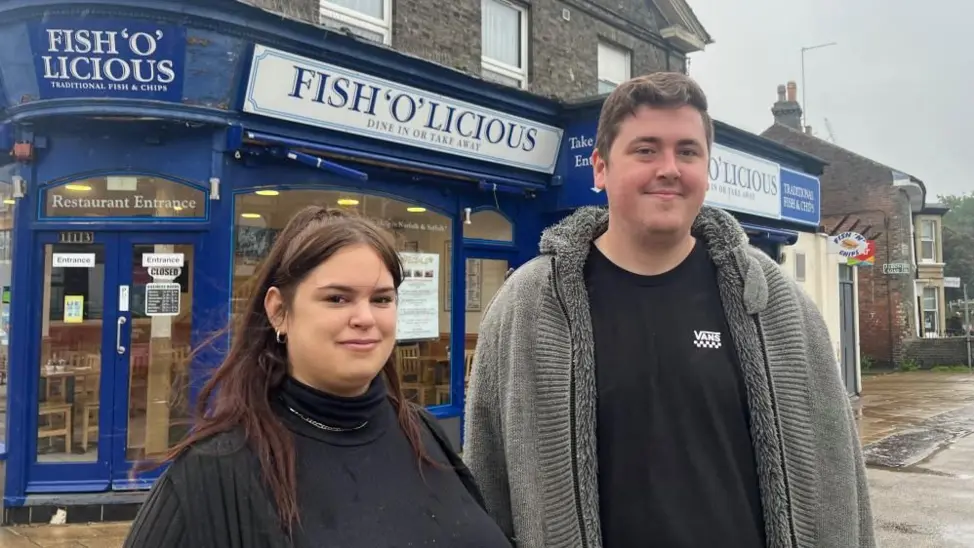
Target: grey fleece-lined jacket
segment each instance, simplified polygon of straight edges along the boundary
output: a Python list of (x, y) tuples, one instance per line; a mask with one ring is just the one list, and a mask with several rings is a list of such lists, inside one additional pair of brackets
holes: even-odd
[[(594, 343), (583, 269), (592, 242), (607, 228), (608, 216), (606, 209), (589, 207), (578, 211), (542, 234), (541, 255), (522, 266), (505, 282), (487, 308), (481, 327), (467, 399), (464, 458), (482, 489), (489, 511), (519, 548), (602, 548), (599, 514)], [(725, 312), (746, 385), (768, 543), (769, 548), (870, 548), (875, 546), (864, 464), (849, 399), (842, 384), (828, 331), (815, 305), (767, 256), (752, 247), (735, 219), (721, 210), (704, 207), (694, 224), (692, 233), (705, 243), (715, 263)]]

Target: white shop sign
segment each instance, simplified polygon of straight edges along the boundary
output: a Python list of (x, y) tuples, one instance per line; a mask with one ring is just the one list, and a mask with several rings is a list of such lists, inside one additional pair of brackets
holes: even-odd
[(242, 111), (278, 119), (410, 145), (417, 147), (550, 174), (555, 168), (563, 131), (558, 128), (496, 111), (334, 65), (262, 46), (256, 44)]
[(712, 147), (709, 168), (709, 187), (706, 197), (707, 204), (716, 207), (771, 218), (781, 218), (780, 175), (780, 166), (776, 163), (725, 147), (715, 143)]
[(151, 267), (184, 267), (184, 254), (180, 253), (147, 253), (142, 255), (142, 266), (146, 268)]
[(92, 253), (53, 253), (52, 267), (57, 268), (91, 268), (95, 267), (96, 261), (96, 254)]

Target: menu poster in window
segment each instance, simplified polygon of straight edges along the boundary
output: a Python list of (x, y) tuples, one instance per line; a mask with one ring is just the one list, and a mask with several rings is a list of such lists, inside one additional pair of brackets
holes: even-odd
[(66, 295), (64, 298), (64, 323), (83, 323), (84, 295)]
[(439, 338), (438, 290), (439, 255), (426, 253), (401, 252), (400, 256), (403, 267), (403, 280), (398, 294), (397, 340), (418, 340)]

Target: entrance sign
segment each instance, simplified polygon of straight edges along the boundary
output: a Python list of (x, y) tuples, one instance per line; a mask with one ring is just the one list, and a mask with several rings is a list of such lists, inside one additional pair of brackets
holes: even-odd
[(152, 267), (184, 267), (184, 254), (180, 253), (146, 253), (142, 255), (142, 266), (147, 268)]
[(438, 278), (439, 274), (439, 255), (426, 253), (402, 252), (400, 255), (403, 267), (403, 279), (398, 292), (397, 340), (411, 340), (434, 339), (439, 337)]
[(204, 189), (159, 177), (130, 175), (95, 177), (71, 181), (67, 183), (47, 186), (42, 192), (44, 207), (41, 214), (46, 217), (69, 218), (114, 217), (118, 218), (150, 220), (156, 218), (201, 219), (206, 217), (209, 204)]
[(117, 209), (156, 210), (165, 210), (178, 211), (186, 209), (194, 210), (197, 206), (197, 200), (186, 200), (156, 199), (137, 194), (130, 197), (111, 199), (85, 198), (76, 198), (68, 197), (58, 194), (52, 194), (50, 206), (55, 209), (104, 209), (108, 210)]
[[(713, 143), (708, 167), (709, 185), (705, 198), (705, 205), (767, 218), (816, 227), (820, 224), (820, 184), (818, 178), (785, 167), (773, 161), (719, 144)], [(591, 113), (584, 118), (570, 123), (566, 128), (556, 174), (561, 176), (561, 185), (558, 189), (558, 208), (564, 210), (590, 205), (604, 205), (608, 202), (605, 193), (594, 187), (591, 158), (595, 143), (598, 113)]]
[(52, 267), (57, 268), (91, 268), (95, 267), (96, 261), (96, 253), (53, 253)]
[(242, 111), (283, 120), (410, 145), (421, 148), (551, 174), (555, 168), (562, 136), (561, 129), (334, 65), (256, 44)]
[(150, 283), (145, 285), (145, 315), (150, 317), (155, 316), (175, 316), (179, 314), (180, 310), (180, 295), (181, 289), (179, 284), (173, 283)]
[(55, 17), (42, 18), (28, 24), (40, 99), (83, 97), (147, 99), (174, 102), (182, 102), (183, 83), (186, 61), (186, 26), (162, 25), (144, 20), (99, 19), (83, 17)]

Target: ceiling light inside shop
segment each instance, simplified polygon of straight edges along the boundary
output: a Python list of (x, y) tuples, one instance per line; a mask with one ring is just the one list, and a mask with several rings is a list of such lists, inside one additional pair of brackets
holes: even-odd
[(15, 204), (15, 200), (7, 198), (9, 199), (3, 199), (3, 203), (7, 205), (13, 205)]
[(175, 211), (179, 211), (183, 210), (183, 207), (181, 206), (176, 205), (174, 208)]
[(257, 195), (264, 196), (277, 196), (281, 193), (280, 192), (276, 190), (258, 190), (254, 193)]
[(91, 186), (83, 184), (66, 184), (65, 187), (67, 190), (80, 191), (87, 191), (91, 190)]
[(242, 213), (241, 216), (242, 218), (251, 219), (258, 219), (262, 216), (258, 213)]
[(407, 212), (414, 213), (418, 213), (427, 212), (426, 208), (422, 207), (407, 207)]
[(353, 206), (359, 204), (359, 200), (355, 199), (347, 198), (337, 199), (337, 204), (343, 206)]

